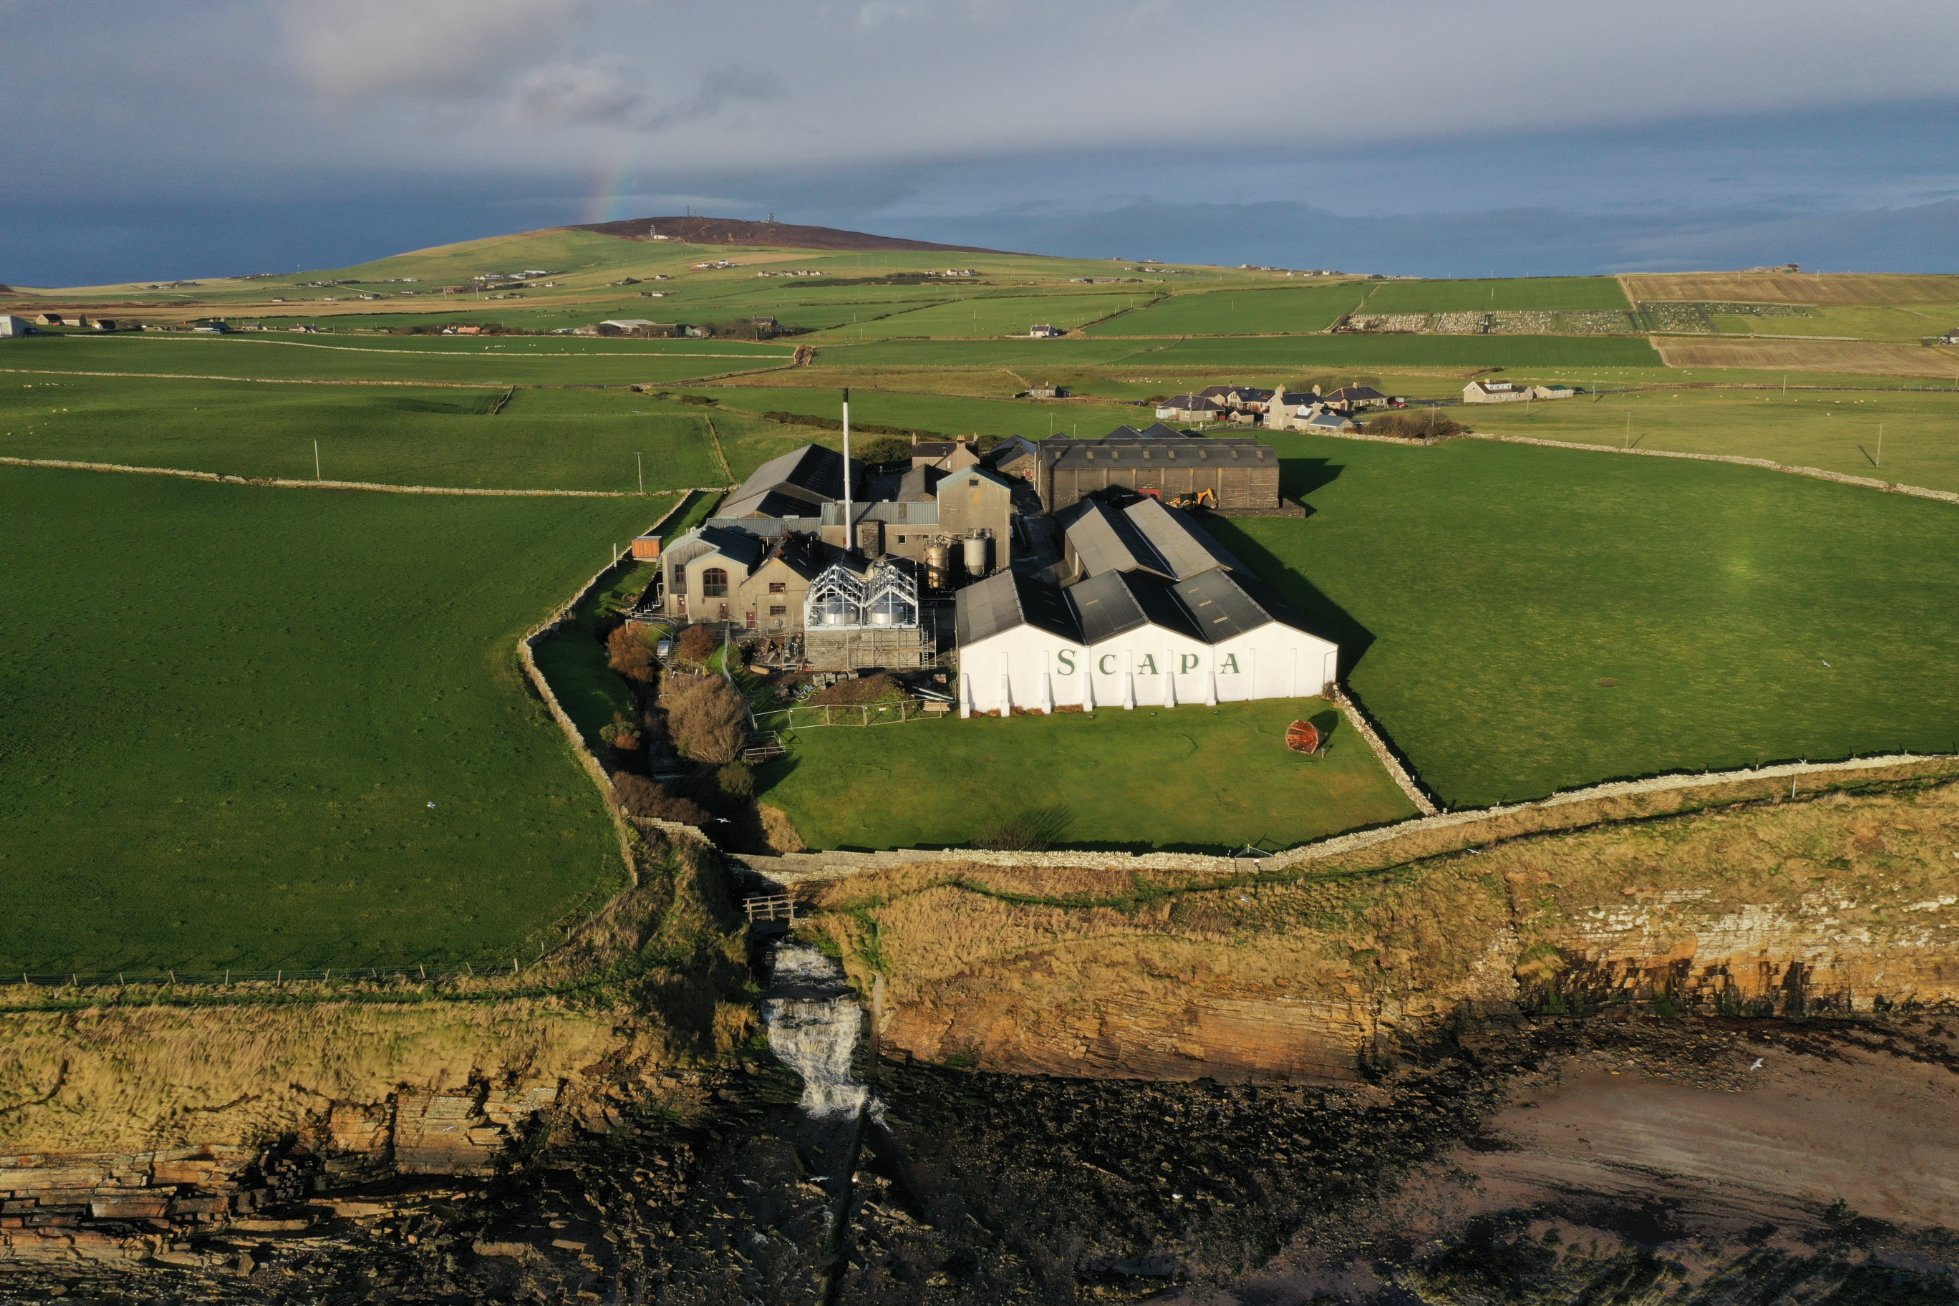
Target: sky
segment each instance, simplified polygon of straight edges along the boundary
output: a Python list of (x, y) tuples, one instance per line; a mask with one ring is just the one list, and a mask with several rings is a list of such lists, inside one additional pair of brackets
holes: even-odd
[(1471, 276), (1733, 267), (1794, 261), (1822, 270), (1959, 270), (1959, 6), (1944, 0), (1426, 0), (746, 0), (740, 4), (658, 0), (0, 0), (0, 43), (10, 65), (0, 161), (0, 284), (63, 285), (336, 266), (417, 247), (542, 226), (683, 212), (783, 220), (1048, 254)]

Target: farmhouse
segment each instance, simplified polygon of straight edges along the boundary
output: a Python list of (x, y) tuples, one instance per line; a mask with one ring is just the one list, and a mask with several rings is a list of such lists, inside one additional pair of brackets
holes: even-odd
[(1541, 399), (1548, 400), (1571, 398), (1577, 393), (1574, 387), (1559, 385), (1520, 386), (1506, 381), (1478, 381), (1471, 382), (1463, 388), (1463, 403), (1489, 403), (1518, 402)]
[(1040, 443), (1034, 482), (1043, 510), (1057, 514), (1101, 490), (1153, 491), (1169, 498), (1194, 496), (1207, 489), (1221, 510), (1270, 511), (1280, 507), (1279, 468), (1273, 449), (1248, 437), (1205, 438), (1159, 424), (1142, 431), (1120, 426), (1101, 440), (1052, 437)]
[(1028, 336), (1035, 338), (1057, 338), (1062, 336), (1066, 333), (1060, 328), (1052, 324), (1037, 324), (1029, 327)]
[(1156, 406), (1154, 414), (1159, 420), (1181, 422), (1207, 422), (1219, 420), (1224, 412), (1222, 406), (1212, 399), (1200, 394), (1179, 394), (1168, 397)]
[(1163, 706), (1319, 695), (1337, 678), (1337, 647), (1311, 632), (1274, 596), (1240, 572), (1233, 558), (1177, 511), (1147, 499), (1120, 511), (1095, 502), (1067, 516), (1068, 556), (1074, 579), (1064, 587), (1016, 572), (996, 575), (959, 591), (954, 612), (959, 655), (958, 698), (961, 715), (1065, 708)]

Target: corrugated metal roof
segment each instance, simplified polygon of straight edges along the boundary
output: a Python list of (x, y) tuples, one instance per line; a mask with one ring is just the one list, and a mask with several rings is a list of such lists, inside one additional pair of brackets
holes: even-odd
[[(807, 444), (767, 461), (741, 483), (723, 510), (723, 515), (738, 516), (759, 512), (758, 504), (780, 504), (786, 500), (814, 504), (842, 498), (844, 491), (845, 460), (839, 452), (814, 444)], [(863, 480), (862, 465), (852, 459), (853, 485), (861, 485)], [(782, 515), (775, 511), (759, 515)]]
[(1252, 594), (1232, 573), (1224, 570), (1211, 570), (1175, 583), (1173, 591), (1194, 622), (1198, 638), (1213, 644), (1224, 642), (1270, 623), (1274, 618)]
[(1125, 515), (1098, 500), (1086, 499), (1071, 508), (1061, 518), (1064, 532), (1083, 574), (1091, 576), (1143, 568), (1170, 574), (1169, 566)]
[(1137, 533), (1148, 543), (1167, 574), (1176, 579), (1183, 579), (1217, 567), (1237, 569), (1241, 566), (1232, 555), (1186, 513), (1166, 506), (1154, 498), (1144, 497), (1124, 509), (1124, 515)]
[(1066, 639), (1080, 641), (1080, 631), (1072, 608), (1059, 588), (1013, 572), (1002, 572), (958, 590), (955, 601), (955, 633), (959, 644), (964, 647), (1025, 624)]
[(1138, 438), (1116, 441), (1081, 441), (1054, 439), (1044, 442), (1045, 456), (1052, 467), (1060, 468), (1155, 465), (1170, 460), (1203, 464), (1276, 465), (1274, 450), (1249, 437), (1195, 438), (1172, 442)]

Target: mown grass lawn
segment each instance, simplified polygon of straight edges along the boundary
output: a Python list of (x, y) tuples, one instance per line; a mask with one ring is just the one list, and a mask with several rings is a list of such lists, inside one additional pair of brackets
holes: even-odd
[(790, 756), (762, 771), (763, 800), (783, 807), (810, 847), (885, 848), (970, 845), (1022, 814), (1054, 813), (1059, 844), (1104, 847), (1219, 849), (1258, 843), (1270, 848), (1408, 816), (1414, 811), (1359, 737), (1343, 723), (1335, 728), (1324, 756), (1309, 759), (1287, 751), (1283, 731), (1294, 718), (1321, 718), (1333, 709), (1322, 699), (1004, 718), (930, 719), (880, 726), (811, 728), (793, 734)]
[(1302, 519), (1210, 519), (1213, 531), (1340, 645), (1350, 682), (1431, 788), (1457, 807), (1517, 799), (1614, 777), (1894, 750), (1954, 751), (1959, 737), (1959, 508), (1750, 468), (1462, 441), (1425, 449), (1277, 434), (1288, 494), (1301, 495), (1315, 512)]
[(0, 969), (40, 972), (346, 966), (508, 958), (510, 949), (622, 882), (617, 847), (598, 796), (520, 676), (513, 642), (667, 505), (639, 500), (479, 499), (224, 486), (143, 476), (0, 467), (0, 612), (7, 681), (0, 708)]

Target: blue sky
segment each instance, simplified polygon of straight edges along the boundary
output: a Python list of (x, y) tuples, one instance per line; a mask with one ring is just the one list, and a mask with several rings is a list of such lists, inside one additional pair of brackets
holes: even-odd
[(1959, 271), (1959, 7), (1948, 3), (1703, 0), (1336, 4), (1255, 0), (976, 0), (697, 4), (666, 0), (95, 0), (87, 5), (0, 0), (0, 40), (11, 66), (8, 128), (0, 134), (0, 283), (43, 285), (329, 266), (432, 243), (567, 222), (695, 209), (1049, 253), (1460, 275), (1659, 270), (1797, 261), (1823, 269)]

